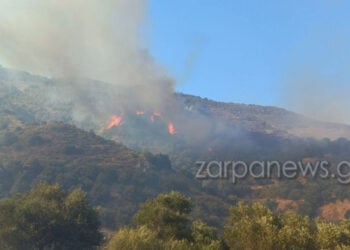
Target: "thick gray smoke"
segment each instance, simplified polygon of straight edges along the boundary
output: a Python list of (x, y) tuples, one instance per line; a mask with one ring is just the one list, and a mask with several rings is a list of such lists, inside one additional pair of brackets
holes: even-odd
[[(57, 79), (63, 79), (58, 86), (59, 90), (48, 94), (55, 100), (63, 98), (74, 98), (76, 110), (76, 116), (84, 117), (84, 111), (96, 112), (95, 116), (102, 116), (109, 113), (114, 112), (113, 108), (119, 104), (122, 97), (133, 105), (151, 109), (159, 109), (173, 92), (173, 81), (164, 74), (162, 69), (156, 65), (146, 49), (141, 46), (140, 29), (144, 24), (147, 4), (147, 0), (4, 0), (0, 0), (0, 63), (5, 66), (25, 70), (32, 73), (45, 75)], [(111, 97), (97, 96), (99, 88), (93, 84), (87, 84), (85, 79), (94, 79), (110, 83), (108, 92)], [(111, 103), (111, 99), (117, 103)]]

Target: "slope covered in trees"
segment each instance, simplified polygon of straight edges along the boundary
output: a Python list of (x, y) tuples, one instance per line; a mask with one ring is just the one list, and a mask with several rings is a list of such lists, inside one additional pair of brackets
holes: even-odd
[[(118, 227), (130, 221), (132, 216), (142, 202), (162, 192), (177, 190), (190, 195), (199, 202), (200, 206), (196, 208), (197, 217), (207, 217), (212, 224), (219, 225), (223, 218), (221, 214), (211, 213), (211, 207), (222, 211), (227, 211), (228, 203), (205, 192), (200, 188), (200, 183), (185, 174), (173, 170), (168, 157), (160, 154), (156, 155), (149, 153), (138, 153), (112, 141), (103, 139), (92, 132), (86, 132), (73, 126), (60, 123), (39, 125), (23, 125), (19, 127), (0, 130), (0, 193), (2, 198), (18, 193), (24, 192), (42, 181), (50, 183), (58, 183), (66, 189), (80, 188), (87, 193), (88, 197), (94, 206), (98, 206), (103, 226), (111, 228)], [(223, 212), (224, 216), (228, 212)]]
[[(193, 176), (199, 167), (194, 162), (216, 160), (223, 161), (242, 160), (248, 163), (255, 161), (328, 161), (332, 163), (349, 160), (350, 142), (343, 138), (334, 140), (306, 138), (315, 129), (321, 138), (347, 136), (350, 127), (343, 125), (317, 122), (279, 108), (231, 103), (222, 103), (183, 94), (174, 94), (172, 102), (166, 106), (160, 118), (150, 119), (155, 110), (141, 110), (138, 115), (134, 105), (129, 106), (129, 100), (115, 94), (108, 83), (84, 79), (84, 85), (90, 94), (84, 102), (63, 86), (72, 86), (67, 79), (51, 79), (17, 71), (0, 68), (0, 147), (1, 180), (0, 195), (5, 197), (9, 194), (22, 191), (41, 180), (60, 183), (65, 187), (81, 186), (88, 193), (94, 205), (102, 205), (103, 209), (118, 204), (122, 207), (117, 218), (127, 221), (136, 210), (139, 203), (159, 193), (174, 189), (190, 194), (203, 204), (202, 209), (194, 209), (216, 227), (227, 213), (227, 206), (240, 199), (252, 202), (257, 200), (268, 203), (271, 208), (282, 210), (289, 207), (311, 216), (331, 214), (323, 209), (332, 204), (345, 204), (342, 210), (334, 219), (343, 219), (350, 207), (346, 201), (350, 198), (347, 186), (339, 184), (336, 179), (304, 178), (299, 176), (291, 180), (286, 178), (275, 179), (271, 178), (264, 179), (244, 178), (233, 186), (229, 179), (202, 180), (198, 183)], [(106, 130), (110, 115), (123, 113), (123, 120), (119, 126)], [(167, 132), (167, 118), (174, 122), (176, 132), (173, 136)], [(105, 212), (105, 222), (116, 221), (108, 208)], [(102, 104), (110, 107), (97, 112), (90, 104)], [(51, 121), (60, 121), (65, 123), (53, 126), (38, 125)], [(72, 124), (86, 131), (95, 131), (88, 133), (64, 124)], [(115, 144), (94, 134), (119, 142)], [(168, 153), (169, 158), (158, 153)], [(129, 150), (120, 143), (134, 149)], [(155, 155), (143, 152), (152, 151)]]
[[(103, 225), (111, 228), (118, 227), (128, 222), (140, 203), (160, 193), (175, 190), (185, 193), (195, 199), (198, 205), (194, 210), (196, 218), (202, 218), (211, 225), (219, 227), (228, 213), (228, 207), (240, 199), (250, 202), (258, 200), (267, 204), (274, 210), (284, 210), (290, 208), (311, 216), (317, 216), (323, 213), (319, 208), (330, 203), (350, 198), (347, 189), (347, 185), (337, 183), (336, 179), (307, 178), (281, 179), (256, 179), (248, 177), (239, 181), (234, 185), (227, 179), (208, 179), (196, 180), (193, 174), (185, 171), (174, 170), (168, 157), (160, 154), (140, 153), (129, 149), (122, 145), (112, 141), (103, 139), (92, 132), (86, 132), (73, 126), (59, 123), (36, 125), (19, 124), (14, 118), (9, 120), (7, 127), (0, 130), (0, 193), (3, 198), (21, 191), (26, 191), (41, 181), (46, 181), (50, 183), (58, 183), (68, 189), (78, 187), (88, 193), (89, 198), (94, 206), (100, 206)], [(346, 159), (350, 143), (345, 140), (319, 142), (314, 140), (309, 140), (291, 144), (295, 146), (296, 153), (291, 159), (298, 160), (298, 155), (306, 156), (311, 155), (320, 160), (326, 155), (333, 158)], [(280, 155), (281, 159), (290, 160), (287, 155)], [(292, 206), (283, 206), (282, 202), (289, 202)], [(346, 207), (344, 207), (343, 215), (346, 215)]]

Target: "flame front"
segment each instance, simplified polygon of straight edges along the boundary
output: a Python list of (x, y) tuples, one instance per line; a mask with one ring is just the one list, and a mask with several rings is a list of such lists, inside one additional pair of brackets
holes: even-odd
[(112, 115), (111, 118), (110, 123), (107, 125), (106, 129), (110, 129), (116, 126), (119, 126), (121, 124), (122, 120), (122, 116)]
[(169, 134), (174, 135), (176, 132), (174, 125), (172, 122), (169, 122), (168, 125), (168, 130)]
[(136, 111), (136, 115), (140, 116), (145, 114), (145, 112), (143, 111)]
[(159, 112), (153, 112), (153, 113), (150, 118), (151, 121), (154, 122), (155, 118), (156, 117), (160, 118), (161, 117), (161, 113)]

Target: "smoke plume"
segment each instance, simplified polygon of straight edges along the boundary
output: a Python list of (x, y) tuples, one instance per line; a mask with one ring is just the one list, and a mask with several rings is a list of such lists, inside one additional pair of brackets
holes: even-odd
[[(55, 100), (64, 98), (69, 99), (74, 98), (77, 116), (84, 116), (85, 111), (93, 112), (98, 116), (110, 113), (123, 99), (133, 103), (132, 105), (158, 110), (173, 92), (173, 81), (156, 65), (146, 49), (142, 45), (140, 37), (141, 30), (146, 20), (147, 0), (44, 0), (0, 0), (1, 5), (0, 12), (0, 62), (6, 66), (48, 76), (58, 80), (58, 89), (48, 94)], [(113, 90), (109, 97), (105, 96), (96, 97), (99, 88), (93, 84), (87, 84), (87, 79), (94, 79), (110, 83), (109, 88)]]

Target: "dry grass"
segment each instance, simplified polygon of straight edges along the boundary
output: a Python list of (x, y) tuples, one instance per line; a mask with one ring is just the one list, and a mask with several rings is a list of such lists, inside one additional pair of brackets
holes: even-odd
[(344, 200), (338, 200), (335, 202), (326, 204), (320, 208), (320, 213), (323, 218), (327, 220), (333, 221), (337, 221), (345, 219), (347, 211), (349, 211), (350, 209), (350, 200), (346, 199)]

